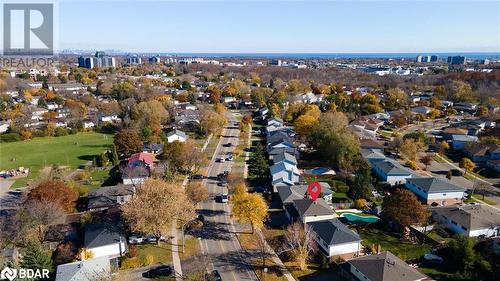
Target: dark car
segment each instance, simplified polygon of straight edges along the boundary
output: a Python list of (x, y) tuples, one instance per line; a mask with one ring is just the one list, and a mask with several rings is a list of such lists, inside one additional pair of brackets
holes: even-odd
[(462, 176), (463, 174), (460, 170), (456, 169), (451, 169), (451, 174), (454, 176)]
[(192, 180), (202, 180), (204, 178), (203, 175), (197, 174), (193, 175), (189, 178)]
[(231, 147), (234, 145), (232, 143), (228, 143), (223, 146), (227, 147)]
[(210, 275), (210, 276), (209, 280), (212, 281), (222, 281), (222, 278), (220, 274), (217, 270), (214, 270)]
[(172, 272), (172, 270), (171, 266), (167, 265), (162, 265), (151, 269), (143, 274), (145, 276), (143, 277), (149, 278), (166, 277), (170, 276)]

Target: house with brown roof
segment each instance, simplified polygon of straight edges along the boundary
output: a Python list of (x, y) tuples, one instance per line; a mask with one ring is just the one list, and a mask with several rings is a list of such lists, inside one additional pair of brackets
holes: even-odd
[(364, 256), (352, 259), (340, 265), (341, 269), (341, 274), (346, 280), (353, 281), (365, 280), (372, 281), (409, 281), (432, 280), (431, 278), (410, 266), (393, 254), (389, 252), (384, 252), (377, 254)]
[(475, 162), (482, 163), (484, 163), (489, 160), (495, 160), (500, 159), (500, 145), (496, 144), (481, 144), (477, 144), (469, 145), (465, 147), (464, 148), (464, 153)]
[(454, 233), (464, 235), (470, 237), (477, 237), (483, 235), (487, 237), (495, 237), (500, 235), (500, 211), (490, 207), (477, 204), (475, 205), (470, 205), (454, 206), (433, 208), (432, 210), (433, 218), (448, 229), (454, 232)]
[(467, 135), (469, 130), (456, 127), (448, 127), (442, 131), (442, 135), (445, 140), (451, 140), (453, 135)]

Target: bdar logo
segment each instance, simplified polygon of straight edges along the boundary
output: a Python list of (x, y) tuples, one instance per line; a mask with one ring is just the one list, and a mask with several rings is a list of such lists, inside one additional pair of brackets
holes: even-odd
[(7, 279), (11, 281), (15, 279), (17, 275), (17, 269), (13, 269), (8, 267), (6, 267), (1, 271), (0, 275), (0, 279), (5, 280), (3, 279)]

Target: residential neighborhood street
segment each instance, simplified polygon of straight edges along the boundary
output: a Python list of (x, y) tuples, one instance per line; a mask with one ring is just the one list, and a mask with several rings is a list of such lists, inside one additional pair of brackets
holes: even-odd
[(217, 175), (226, 171), (230, 171), (232, 165), (232, 161), (226, 161), (222, 163), (216, 160), (222, 157), (225, 158), (228, 152), (232, 152), (238, 143), (239, 129), (235, 123), (237, 122), (236, 117), (233, 113), (228, 112), (228, 126), (223, 130), (221, 138), (208, 167), (208, 177), (204, 182), (208, 189), (209, 193), (209, 200), (201, 203), (199, 213), (205, 217), (205, 221), (202, 233), (201, 245), (202, 253), (208, 257), (209, 265), (209, 270), (218, 270), (223, 280), (258, 280), (250, 265), (248, 265), (243, 257), (244, 254), (235, 233), (235, 229), (240, 227), (230, 219), (230, 207), (228, 203), (223, 203), (219, 200), (218, 195), (229, 192), (226, 187), (217, 186)]

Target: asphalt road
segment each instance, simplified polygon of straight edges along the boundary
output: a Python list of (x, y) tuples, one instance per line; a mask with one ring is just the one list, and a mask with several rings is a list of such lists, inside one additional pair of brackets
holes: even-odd
[[(233, 152), (238, 143), (239, 135), (239, 128), (236, 124), (237, 120), (234, 113), (227, 112), (228, 124), (224, 129), (219, 143), (208, 167), (208, 179), (204, 180), (204, 184), (208, 189), (210, 195), (209, 200), (201, 203), (199, 212), (204, 215), (205, 221), (201, 237), (202, 252), (207, 258), (209, 263), (208, 268), (211, 271), (215, 269), (221, 274), (222, 280), (258, 280), (253, 270), (245, 261), (246, 254), (242, 249), (234, 233), (239, 226), (230, 219), (230, 208), (229, 204), (214, 200), (219, 194), (228, 192), (227, 188), (218, 186), (216, 179), (217, 175), (226, 171), (230, 171), (232, 165), (232, 161), (225, 161), (223, 164), (216, 160), (222, 157), (226, 157), (228, 152)], [(227, 145), (231, 142), (231, 146)]]

